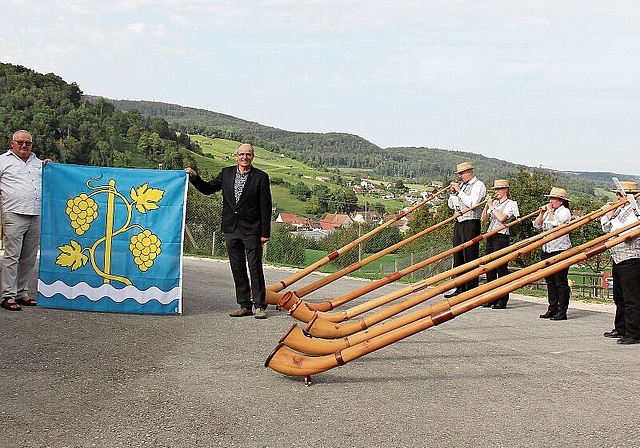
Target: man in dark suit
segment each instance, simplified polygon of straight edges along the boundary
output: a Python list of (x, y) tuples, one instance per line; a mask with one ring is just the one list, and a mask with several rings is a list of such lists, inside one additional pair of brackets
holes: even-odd
[[(272, 206), (269, 177), (265, 172), (252, 166), (254, 155), (254, 150), (251, 144), (243, 143), (236, 149), (237, 166), (225, 167), (211, 182), (206, 182), (191, 168), (185, 168), (191, 182), (197, 190), (204, 194), (211, 194), (221, 190), (223, 199), (222, 218), (222, 230), (225, 235), (227, 249), (236, 292), (236, 299), (240, 308), (229, 315), (233, 317), (239, 317), (253, 315), (257, 319), (266, 319), (266, 295), (262, 259), (262, 246), (270, 237), (270, 225)], [(248, 266), (251, 284), (247, 275)], [(255, 306), (255, 315), (251, 310)]]

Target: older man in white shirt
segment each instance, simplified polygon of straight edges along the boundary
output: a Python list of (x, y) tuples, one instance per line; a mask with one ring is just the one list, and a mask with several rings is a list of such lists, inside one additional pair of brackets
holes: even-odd
[(0, 156), (0, 196), (5, 244), (4, 256), (2, 260), (1, 307), (11, 311), (20, 311), (22, 306), (36, 306), (36, 301), (28, 296), (28, 286), (31, 272), (35, 264), (39, 244), (40, 230), (41, 198), (42, 184), (41, 180), (43, 167), (49, 160), (42, 161), (32, 152), (33, 139), (29, 131), (19, 130), (14, 133), (11, 140), (11, 149)]

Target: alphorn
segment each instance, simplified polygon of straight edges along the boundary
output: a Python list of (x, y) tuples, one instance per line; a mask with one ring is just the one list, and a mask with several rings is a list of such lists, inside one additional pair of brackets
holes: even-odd
[[(332, 338), (342, 337), (360, 331), (408, 309), (446, 291), (501, 265), (519, 257), (524, 253), (529, 252), (543, 244), (586, 224), (614, 209), (628, 200), (624, 197), (623, 200), (597, 210), (556, 228), (552, 229), (541, 238), (531, 243), (527, 240), (518, 244), (510, 246), (498, 252), (501, 256), (488, 263), (441, 284), (429, 290), (409, 298), (401, 302), (369, 315), (351, 322), (335, 323), (319, 317), (317, 313), (309, 320), (305, 331), (314, 336)], [(373, 301), (386, 303), (407, 294), (406, 290), (401, 290), (389, 294)], [(480, 264), (475, 260), (461, 266), (463, 267), (474, 266)], [(439, 276), (435, 276), (420, 283), (424, 284), (448, 273), (446, 272)], [(416, 291), (417, 283), (406, 289), (414, 289), (408, 293)]]
[[(296, 273), (285, 279), (277, 283), (267, 286), (267, 291), (279, 292), (313, 272), (319, 268), (337, 258), (341, 255), (356, 247), (361, 243), (390, 226), (403, 217), (429, 202), (440, 194), (445, 192), (450, 187), (447, 186), (429, 196), (422, 201), (410, 207), (406, 210), (399, 213), (389, 220), (358, 238), (352, 242), (336, 250), (330, 254)], [(267, 294), (267, 301), (269, 304), (276, 304), (277, 300), (273, 303), (269, 302), (269, 294)]]
[[(403, 290), (367, 302), (338, 313), (326, 313), (320, 310), (318, 317), (334, 322), (341, 322), (411, 293), (418, 291), (447, 278), (452, 277), (510, 252), (521, 248), (527, 244), (542, 238), (547, 234), (556, 232), (562, 228), (561, 226), (533, 236), (528, 239), (482, 257), (463, 265), (417, 283)], [(343, 304), (350, 300), (353, 296), (357, 297), (372, 291), (405, 275), (449, 255), (462, 247), (467, 247), (491, 235), (489, 232), (461, 245), (397, 272), (384, 278), (364, 285), (356, 290), (342, 295), (327, 302), (332, 308)], [(279, 308), (288, 309), (291, 316), (303, 322), (309, 322), (314, 316), (315, 307), (305, 301), (299, 299), (294, 292), (287, 292), (278, 303)], [(594, 213), (603, 214), (597, 210), (587, 215), (577, 218), (566, 224), (567, 225), (587, 219)], [(505, 226), (516, 224), (533, 215), (537, 214), (539, 209)], [(617, 203), (609, 209), (617, 207)], [(501, 230), (505, 227), (499, 227), (497, 231)]]
[[(299, 352), (311, 355), (322, 355), (334, 353), (410, 323), (418, 319), (426, 317), (434, 313), (438, 313), (452, 306), (474, 297), (477, 293), (476, 288), (450, 298), (442, 300), (415, 311), (406, 314), (344, 337), (331, 339), (314, 337), (303, 331), (298, 324), (293, 324), (285, 334), (280, 338), (279, 343)], [(640, 222), (635, 222), (614, 232), (599, 237), (582, 245), (564, 251), (558, 256), (558, 260), (568, 258), (605, 241), (613, 236), (624, 232), (637, 226)], [(496, 279), (489, 283), (492, 288), (500, 287), (522, 276), (522, 270)], [(546, 259), (533, 266), (541, 268), (546, 267)]]
[[(597, 210), (555, 228), (551, 229), (469, 262), (411, 285), (352, 308), (348, 313), (359, 313), (378, 307), (425, 288), (454, 275), (458, 276), (441, 284), (430, 290), (397, 304), (352, 322), (340, 323), (346, 319), (337, 319), (329, 320), (321, 317), (319, 313), (310, 311), (303, 306), (292, 306), (288, 313), (299, 320), (309, 322), (305, 330), (314, 336), (331, 338), (342, 337), (364, 329), (383, 320), (431, 298), (512, 260), (516, 259), (524, 253), (529, 252), (545, 243), (573, 230), (617, 207), (621, 203), (615, 203), (603, 209)], [(352, 314), (348, 314), (344, 317), (350, 318)]]
[[(378, 306), (368, 302), (341, 312), (335, 313), (325, 312), (332, 310), (379, 288), (402, 278), (414, 272), (475, 244), (505, 229), (515, 225), (539, 213), (538, 210), (531, 213), (479, 236), (403, 269), (388, 275), (381, 279), (370, 282), (355, 290), (324, 302), (324, 307), (320, 308), (315, 304), (299, 300), (296, 290), (290, 294), (285, 294), (278, 304), (280, 308), (291, 310), (295, 305), (295, 310), (289, 313), (295, 318), (307, 323), (313, 315), (313, 311), (318, 311), (318, 316), (333, 322), (341, 322), (370, 310)], [(449, 270), (447, 275), (426, 283), (423, 288), (444, 278), (449, 277), (467, 269), (466, 268), (453, 271)], [(497, 251), (495, 255), (490, 255), (485, 261), (498, 257)]]
[[(277, 303), (278, 307), (284, 309), (288, 310), (293, 303), (289, 297), (293, 297), (297, 300), (318, 289), (329, 284), (334, 281), (378, 259), (383, 256), (392, 252), (426, 235), (470, 211), (483, 205), (487, 201), (483, 201), (462, 212), (457, 212), (452, 216), (417, 233), (364, 259), (316, 281), (299, 289), (293, 291), (291, 295), (284, 294)], [(330, 311), (334, 306), (330, 302), (316, 303), (305, 302), (307, 306), (310, 310), (325, 311)], [(354, 296), (348, 300), (353, 300), (359, 296)], [(288, 298), (283, 300), (286, 295)]]
[(478, 295), (417, 320), (329, 355), (317, 356), (310, 356), (292, 350), (280, 343), (265, 361), (265, 366), (283, 374), (291, 376), (310, 376), (344, 364), (379, 349), (387, 346), (429, 328), (440, 324), (481, 305), (492, 301), (501, 296), (587, 259), (625, 241), (640, 236), (640, 229), (636, 229), (625, 234), (590, 247), (584, 252), (565, 258), (560, 254), (526, 268), (515, 274), (519, 274), (519, 278), (496, 288), (492, 283), (476, 288)]

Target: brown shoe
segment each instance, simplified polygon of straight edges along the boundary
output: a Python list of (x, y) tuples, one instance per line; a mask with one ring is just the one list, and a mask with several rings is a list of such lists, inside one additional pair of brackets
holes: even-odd
[(249, 316), (253, 315), (252, 311), (249, 309), (244, 308), (240, 308), (228, 314), (232, 317), (240, 317)]
[(31, 298), (27, 296), (25, 296), (21, 298), (16, 300), (17, 303), (23, 306), (36, 306), (37, 304), (36, 300)]
[(5, 298), (0, 302), (0, 306), (5, 309), (11, 311), (19, 311), (23, 308), (17, 303), (15, 299), (9, 298)]
[(267, 317), (265, 310), (261, 309), (262, 308), (258, 308), (255, 310), (254, 317), (257, 319), (266, 319)]

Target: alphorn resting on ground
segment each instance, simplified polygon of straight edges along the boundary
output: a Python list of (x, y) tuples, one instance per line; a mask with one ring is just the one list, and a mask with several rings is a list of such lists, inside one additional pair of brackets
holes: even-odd
[[(299, 352), (311, 355), (323, 355), (335, 352), (357, 344), (412, 322), (418, 319), (443, 310), (479, 294), (480, 286), (457, 296), (435, 302), (420, 309), (383, 322), (361, 331), (356, 332), (345, 337), (333, 338), (320, 338), (312, 336), (301, 329), (298, 324), (293, 324), (281, 338), (279, 343)], [(559, 261), (575, 255), (598, 244), (605, 242), (613, 236), (638, 226), (640, 222), (635, 222), (613, 233), (604, 235), (584, 244), (565, 251), (558, 257)], [(519, 271), (492, 281), (489, 286), (496, 288), (518, 279), (523, 274)], [(543, 261), (534, 266), (548, 267), (547, 261)]]
[[(448, 190), (449, 186), (447, 186), (429, 196), (422, 201), (397, 214), (394, 217), (348, 244), (338, 249), (304, 269), (279, 282), (266, 287), (267, 291), (278, 292), (284, 289), (294, 283), (345, 253), (353, 249), (363, 242), (380, 232), (387, 227), (391, 226), (400, 219), (416, 210), (435, 198), (440, 194)], [(277, 299), (274, 303), (269, 302), (269, 295), (267, 295), (267, 303), (273, 304), (277, 303)]]
[[(524, 253), (531, 251), (547, 242), (573, 230), (599, 217), (618, 206), (622, 201), (612, 205), (595, 211), (555, 228), (539, 234), (503, 249), (484, 256), (453, 269), (416, 283), (407, 287), (361, 304), (342, 312), (329, 313), (320, 313), (309, 310), (302, 301), (292, 302), (288, 313), (297, 319), (308, 323), (306, 331), (315, 336), (332, 338), (345, 336), (364, 329), (370, 326), (457, 286), (457, 285), (517, 258)], [(423, 289), (445, 279), (458, 275), (458, 276), (419, 296), (413, 297), (399, 304), (355, 321), (341, 324), (344, 320), (389, 303), (400, 298)], [(329, 314), (329, 319), (325, 318)]]
[[(636, 228), (612, 239), (610, 235), (621, 233), (623, 229), (593, 240), (580, 246), (584, 251), (567, 258), (563, 253), (540, 262), (497, 280), (456, 296), (454, 302), (446, 302), (447, 306), (441, 310), (425, 316), (346, 348), (341, 349), (330, 355), (312, 356), (292, 350), (280, 342), (265, 362), (265, 366), (286, 375), (307, 377), (344, 364), (424, 330), (452, 319), (457, 316), (515, 290), (589, 258), (625, 241), (640, 236), (640, 229)], [(603, 238), (611, 238), (605, 242), (597, 242)], [(496, 287), (498, 281), (504, 282), (502, 286)]]

